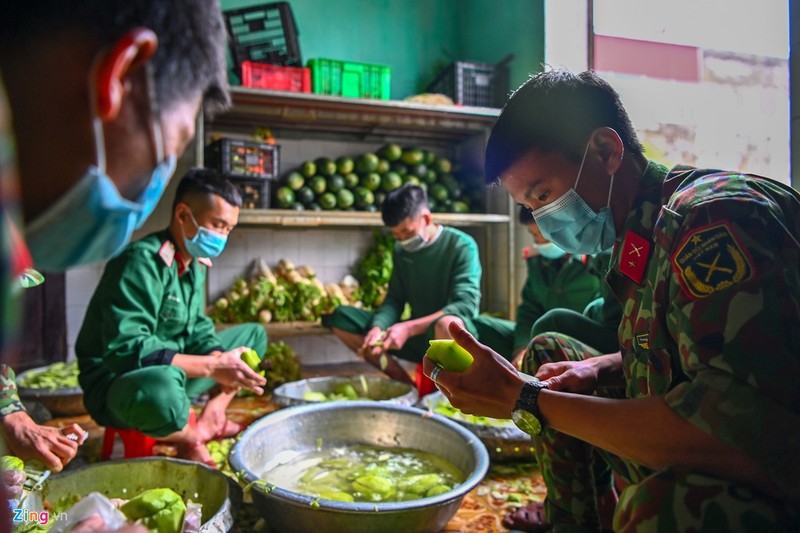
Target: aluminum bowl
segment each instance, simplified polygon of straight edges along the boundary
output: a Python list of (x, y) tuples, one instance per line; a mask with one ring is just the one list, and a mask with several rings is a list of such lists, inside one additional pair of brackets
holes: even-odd
[(232, 468), (248, 482), (258, 481), (264, 466), (275, 455), (284, 452), (309, 452), (317, 449), (319, 438), (324, 446), (361, 445), (411, 448), (434, 454), (450, 462), (465, 474), (465, 481), (450, 491), (433, 497), (409, 501), (384, 503), (344, 502), (315, 498), (268, 484), (255, 484), (252, 490), (254, 502), (269, 525), (278, 533), (344, 533), (406, 532), (425, 533), (439, 532), (456, 513), (465, 495), (481, 481), (488, 470), (489, 457), (484, 445), (469, 431), (444, 417), (429, 414), (415, 408), (393, 404), (363, 401), (325, 402), (292, 407), (269, 414), (249, 427), (232, 448), (229, 459)]
[(202, 524), (200, 529), (201, 533), (225, 533), (231, 530), (242, 499), (241, 488), (230, 478), (218, 471), (196, 462), (162, 457), (149, 457), (97, 463), (51, 476), (46, 481), (42, 490), (42, 500), (55, 502), (63, 497), (77, 494), (83, 496), (93, 492), (99, 492), (110, 498), (128, 499), (147, 489), (156, 488), (171, 488), (183, 497), (202, 504)]
[(276, 388), (273, 392), (273, 400), (278, 404), (285, 407), (319, 402), (310, 401), (304, 398), (306, 392), (318, 392), (329, 394), (333, 392), (335, 387), (342, 384), (351, 384), (360, 396), (365, 396), (372, 400), (381, 401), (402, 405), (413, 406), (418, 400), (416, 388), (411, 385), (379, 376), (329, 376), (312, 378), (286, 383)]
[(440, 413), (435, 410), (441, 404), (449, 405), (449, 401), (439, 390), (422, 398), (420, 402), (421, 406), (430, 411), (454, 421), (463, 426), (476, 435), (485, 445), (492, 460), (499, 461), (533, 460), (535, 458), (531, 436), (522, 431), (510, 420), (496, 420), (496, 425), (489, 425), (479, 424)]
[(23, 403), (35, 402), (40, 404), (48, 410), (53, 417), (61, 417), (76, 416), (88, 413), (83, 402), (83, 392), (80, 386), (55, 389), (35, 388), (20, 386), (19, 383), (24, 381), (25, 377), (31, 374), (48, 368), (47, 366), (30, 369), (17, 375), (16, 380), (18, 384), (18, 394)]

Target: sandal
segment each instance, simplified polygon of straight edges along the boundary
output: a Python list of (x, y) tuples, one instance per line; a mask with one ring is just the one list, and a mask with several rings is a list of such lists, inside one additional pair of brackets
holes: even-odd
[(552, 526), (547, 520), (543, 502), (535, 502), (519, 508), (505, 515), (502, 522), (503, 526), (512, 530), (530, 533), (544, 533), (552, 530)]

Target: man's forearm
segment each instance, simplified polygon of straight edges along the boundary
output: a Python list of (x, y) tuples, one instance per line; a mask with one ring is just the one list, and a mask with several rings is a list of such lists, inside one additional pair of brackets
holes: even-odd
[(409, 337), (420, 335), (426, 332), (429, 327), (433, 323), (439, 318), (444, 315), (443, 311), (438, 311), (429, 315), (415, 319), (406, 321), (404, 323), (409, 329)]
[(172, 365), (183, 369), (189, 378), (195, 378), (210, 377), (213, 370), (213, 364), (216, 358), (214, 356), (220, 352), (213, 352), (206, 356), (191, 355), (185, 354), (176, 354), (172, 360)]

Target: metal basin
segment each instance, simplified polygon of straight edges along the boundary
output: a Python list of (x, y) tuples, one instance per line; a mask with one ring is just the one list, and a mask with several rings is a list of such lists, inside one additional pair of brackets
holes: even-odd
[[(83, 403), (83, 392), (80, 386), (55, 389), (34, 388), (18, 386), (18, 394), (23, 403), (37, 402), (47, 409), (53, 417), (68, 416), (75, 416), (88, 413)], [(17, 383), (23, 382), (26, 376), (44, 369), (48, 367), (39, 367), (28, 370), (17, 375)]]
[(496, 425), (490, 425), (478, 424), (455, 417), (451, 417), (436, 411), (437, 406), (443, 404), (450, 405), (447, 399), (441, 392), (437, 391), (423, 397), (420, 403), (423, 407), (431, 411), (454, 421), (463, 426), (476, 435), (485, 445), (492, 460), (504, 461), (519, 460), (531, 460), (535, 458), (531, 437), (522, 431), (510, 420), (496, 420)]
[(322, 447), (363, 444), (374, 446), (411, 448), (438, 455), (465, 473), (465, 481), (452, 490), (433, 497), (394, 503), (350, 503), (316, 498), (269, 485), (255, 485), (252, 490), (254, 502), (270, 526), (279, 533), (345, 533), (405, 532), (426, 533), (439, 532), (457, 511), (464, 496), (482, 480), (489, 466), (489, 457), (484, 445), (469, 431), (443, 417), (405, 406), (367, 401), (327, 402), (292, 407), (272, 413), (249, 427), (230, 451), (229, 460), (234, 471), (242, 473), (247, 483), (259, 480), (258, 474), (270, 458), (282, 452), (303, 452), (317, 449), (317, 440), (322, 439)]
[(296, 381), (284, 384), (276, 388), (273, 392), (273, 400), (278, 404), (285, 407), (320, 402), (313, 402), (304, 398), (306, 392), (317, 392), (328, 394), (333, 393), (335, 387), (344, 384), (349, 384), (353, 386), (359, 396), (366, 397), (373, 400), (403, 405), (413, 406), (418, 400), (417, 391), (412, 385), (377, 376), (326, 376)]
[(232, 528), (235, 515), (241, 503), (241, 488), (231, 479), (218, 471), (201, 464), (180, 459), (148, 457), (98, 463), (49, 477), (42, 490), (42, 498), (46, 501), (55, 502), (67, 495), (87, 495), (92, 492), (100, 492), (108, 497), (128, 499), (147, 489), (156, 488), (171, 488), (183, 497), (202, 504), (202, 525), (200, 531), (206, 533), (226, 533)]

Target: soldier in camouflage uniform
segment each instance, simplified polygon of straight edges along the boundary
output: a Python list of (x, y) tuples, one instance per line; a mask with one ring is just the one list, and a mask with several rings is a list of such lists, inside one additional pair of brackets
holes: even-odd
[[(613, 246), (612, 267), (606, 279), (622, 304), (623, 316), (618, 332), (621, 352), (606, 355), (561, 334), (544, 334), (532, 340), (523, 370), (537, 368), (536, 376), (548, 386), (523, 405), (545, 425), (535, 443), (548, 489), (547, 511), (556, 531), (593, 531), (599, 528), (590, 463), (593, 448), (599, 449), (628, 487), (621, 494), (612, 526), (618, 531), (797, 531), (800, 527), (800, 387), (800, 195), (786, 185), (755, 175), (685, 167), (668, 168), (647, 160), (614, 89), (591, 73), (551, 71), (534, 76), (511, 97), (493, 130), (487, 148), (487, 178), (498, 179), (516, 201), (532, 209), (542, 231), (562, 248), (586, 253)], [(436, 380), (453, 404), (469, 413), (508, 418), (527, 386), (510, 365), (455, 327), (453, 337), (476, 357), (473, 366), (463, 374), (441, 371)], [(426, 359), (425, 371), (435, 366)]]

